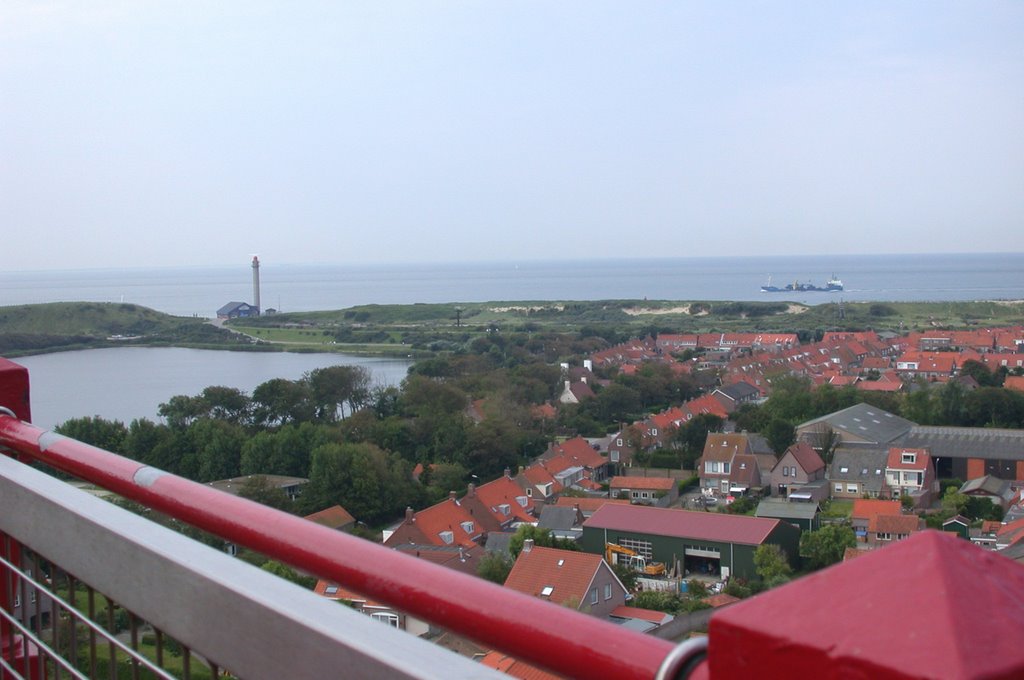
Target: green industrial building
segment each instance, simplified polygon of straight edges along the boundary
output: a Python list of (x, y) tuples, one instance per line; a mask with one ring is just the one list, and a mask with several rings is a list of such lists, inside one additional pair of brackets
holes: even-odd
[(630, 505), (604, 504), (584, 524), (580, 546), (587, 552), (603, 554), (608, 543), (615, 544), (635, 551), (650, 561), (664, 563), (670, 568), (679, 563), (687, 574), (726, 578), (757, 579), (753, 553), (761, 544), (776, 544), (786, 553), (792, 565), (797, 566), (800, 530), (785, 521), (713, 512), (701, 512)]

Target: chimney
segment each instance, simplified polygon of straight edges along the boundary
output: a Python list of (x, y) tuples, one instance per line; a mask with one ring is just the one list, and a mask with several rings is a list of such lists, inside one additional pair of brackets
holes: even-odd
[(534, 543), (534, 539), (525, 539), (523, 543), (522, 550), (523, 553), (527, 553), (531, 551), (533, 547)]
[(580, 379), (583, 384), (587, 384), (587, 376), (582, 376)]
[(509, 467), (504, 468), (504, 473), (503, 473), (506, 478), (510, 478), (511, 476), (511, 471)]
[(475, 492), (475, 484), (471, 482), (471, 483), (468, 484), (467, 496), (471, 497), (474, 496)]
[(587, 359), (583, 361), (583, 365), (586, 370), (591, 371), (593, 370), (593, 365), (592, 360), (588, 359)]
[(460, 544), (459, 549), (459, 557), (460, 561), (465, 562), (466, 560), (463, 548)]
[(453, 501), (457, 501), (457, 492), (453, 490), (449, 492), (449, 499)]
[(413, 508), (407, 506), (405, 513), (405, 522), (413, 522), (415, 519), (415, 514)]

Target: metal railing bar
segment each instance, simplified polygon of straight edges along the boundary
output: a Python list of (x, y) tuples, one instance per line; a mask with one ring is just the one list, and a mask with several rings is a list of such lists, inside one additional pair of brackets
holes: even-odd
[(4, 656), (0, 654), (0, 668), (9, 676), (17, 680), (23, 680), (23, 676), (18, 672), (9, 664)]
[(115, 625), (115, 617), (114, 615), (115, 603), (110, 597), (106, 597), (107, 601), (106, 613), (107, 615), (107, 627), (108, 651), (109, 658), (108, 669), (110, 680), (117, 680), (117, 659), (116, 650), (114, 645)]
[(154, 629), (155, 635), (156, 657), (157, 665), (162, 668), (164, 667), (164, 658), (163, 651), (164, 653), (163, 640), (163, 632), (159, 629)]
[[(135, 652), (139, 652), (138, 619), (133, 612), (129, 612), (129, 622), (131, 647)], [(139, 680), (139, 671), (140, 665), (138, 661), (133, 657), (131, 661), (132, 675), (132, 680)]]
[(16, 420), (0, 414), (0, 443), (32, 458), (218, 536), (391, 605), (417, 617), (537, 665), (573, 677), (651, 678), (674, 646), (671, 642), (626, 630), (600, 620), (392, 550), (176, 476)]
[[(366, 616), (331, 602), (305, 589), (133, 514), (8, 457), (0, 456), (0, 497), (20, 512), (0, 514), (0, 530), (44, 556), (60, 555), (60, 567), (100, 593), (110, 593), (130, 611), (240, 677), (287, 677), (291, 679), (335, 677), (340, 669), (356, 669), (364, 677), (450, 680), (501, 677), (496, 673), (404, 632), (367, 622)], [(225, 612), (230, 612), (237, 625), (226, 626), (222, 623)], [(453, 572), (439, 567), (447, 585)]]
[[(92, 618), (81, 613), (71, 604), (52, 591), (46, 591), (51, 599), (60, 605), (72, 620), (75, 627), (79, 624), (88, 627), (92, 636), (100, 635), (109, 641), (110, 645), (159, 675), (168, 680), (176, 680), (175, 676), (152, 666), (152, 662), (144, 655), (116, 639), (112, 631), (113, 627), (112, 618), (109, 614), (113, 609), (108, 605), (108, 616), (111, 620), (107, 631), (95, 621), (95, 614), (91, 613)], [(0, 565), (13, 571), (15, 566), (5, 558), (0, 557)], [(43, 587), (31, 577), (22, 575), (22, 579), (38, 587)], [(94, 603), (94, 590), (89, 586), (90, 600), (90, 607), (92, 610)], [(91, 668), (92, 678), (96, 673), (95, 665)], [(111, 658), (112, 663), (117, 659), (112, 653)], [(45, 644), (43, 648), (50, 649)], [(108, 599), (108, 603), (112, 604), (112, 601)], [(19, 625), (19, 629), (24, 627)]]
[[(36, 645), (37, 651), (48, 650), (45, 642), (38, 638), (27, 629), (20, 624), (15, 617), (0, 609), (0, 616), (21, 633), (24, 644), (32, 643)], [(69, 660), (65, 659), (59, 655), (54, 654), (49, 657), (53, 659), (54, 663), (58, 663), (62, 666), (73, 676), (82, 680), (89, 680), (89, 676), (84, 675), (73, 666)], [(29, 655), (26, 653), (23, 657), (27, 666), (29, 664)], [(18, 677), (24, 677), (19, 674)]]
[(65, 608), (70, 626), (71, 645), (70, 646), (70, 657), (77, 660), (79, 655), (78, 632), (78, 625), (72, 612), (78, 612), (77, 605), (77, 580), (74, 576), (69, 574), (68, 577), (70, 607)]
[(95, 590), (91, 585), (85, 584), (86, 588), (87, 600), (88, 621), (84, 623), (88, 626), (89, 634), (89, 649), (90, 671), (90, 677), (95, 678), (97, 674), (97, 662), (98, 664), (96, 639), (97, 631), (94, 623), (95, 619)]

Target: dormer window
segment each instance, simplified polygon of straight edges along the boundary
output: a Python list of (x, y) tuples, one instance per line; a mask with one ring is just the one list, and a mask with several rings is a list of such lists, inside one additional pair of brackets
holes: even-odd
[(500, 512), (504, 515), (506, 516), (510, 515), (511, 509), (509, 504), (501, 504), (499, 507)]
[(907, 464), (912, 464), (916, 463), (916, 454), (912, 452), (902, 452), (902, 463)]
[[(516, 501), (520, 506), (525, 508), (528, 504), (528, 500), (527, 496), (517, 496)], [(529, 494), (529, 490), (528, 491)]]
[(443, 531), (438, 534), (444, 544), (449, 545), (453, 543), (454, 539), (454, 535), (452, 531)]
[(474, 523), (471, 521), (466, 521), (461, 523), (462, 529), (468, 534), (472, 535), (474, 532)]

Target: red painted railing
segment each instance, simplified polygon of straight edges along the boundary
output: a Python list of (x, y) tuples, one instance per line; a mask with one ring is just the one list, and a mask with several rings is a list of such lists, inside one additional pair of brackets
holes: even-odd
[(0, 446), (7, 447), (22, 459), (38, 461), (213, 534), (317, 576), (343, 584), (353, 590), (493, 648), (570, 677), (652, 678), (674, 647), (672, 643), (635, 632), (451, 570), (211, 488), (39, 428), (9, 415), (0, 414)]
[(221, 537), (351, 589), (518, 658), (570, 677), (658, 678), (683, 677), (723, 679), (756, 675), (761, 678), (828, 677), (923, 678), (1024, 678), (1024, 646), (1019, 645), (1016, 622), (1024, 621), (1024, 567), (950, 535), (928, 531), (717, 612), (711, 619), (708, 638), (679, 647), (474, 578), (221, 492), (24, 423), (28, 410), (28, 374), (0, 358), (0, 412), (0, 446), (24, 460), (39, 461)]

